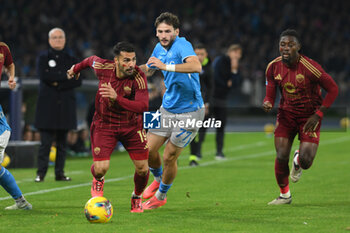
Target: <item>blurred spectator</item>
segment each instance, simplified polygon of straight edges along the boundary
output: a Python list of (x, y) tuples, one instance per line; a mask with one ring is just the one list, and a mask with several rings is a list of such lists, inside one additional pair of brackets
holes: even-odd
[[(335, 79), (347, 84), (342, 86), (340, 95), (336, 103), (348, 102), (350, 83), (350, 60), (348, 56), (350, 52), (350, 29), (345, 25), (350, 25), (350, 1), (318, 1), (310, 7), (310, 2), (301, 0), (290, 1), (252, 0), (223, 0), (219, 1), (211, 0), (198, 1), (190, 0), (164, 1), (160, 0), (148, 1), (126, 0), (115, 1), (107, 0), (97, 6), (95, 0), (73, 1), (65, 0), (57, 1), (26, 0), (6, 1), (1, 1), (0, 14), (0, 25), (0, 40), (7, 41), (12, 50), (13, 55), (16, 59), (17, 75), (22, 76), (36, 76), (33, 55), (39, 50), (46, 49), (46, 37), (42, 34), (54, 26), (59, 25), (70, 35), (68, 46), (74, 50), (79, 59), (95, 54), (101, 57), (111, 57), (109, 49), (99, 46), (104, 43), (111, 46), (117, 41), (127, 40), (135, 44), (139, 64), (144, 64), (155, 44), (154, 29), (150, 26), (161, 11), (169, 11), (178, 15), (182, 20), (181, 34), (194, 44), (201, 42), (210, 46), (209, 55), (214, 58), (226, 48), (227, 44), (240, 43), (245, 50), (241, 63), (242, 68), (242, 76), (248, 79), (252, 83), (259, 82), (260, 87), (263, 91), (265, 66), (276, 56), (278, 51), (274, 42), (280, 33), (287, 28), (295, 28), (303, 37), (305, 51), (303, 53), (318, 60)], [(252, 87), (246, 87), (253, 95), (258, 95), (259, 101), (253, 102), (259, 107), (264, 92), (259, 93)], [(109, 26), (113, 21), (113, 29)]]
[(67, 137), (67, 154), (74, 157), (84, 157), (89, 155), (89, 132), (85, 129), (80, 129), (79, 131), (73, 130), (69, 131)]
[[(205, 106), (205, 120), (207, 120), (209, 116), (209, 112), (214, 82), (213, 81), (213, 76), (210, 57), (209, 59), (208, 54), (206, 47), (202, 44), (196, 45), (194, 50), (198, 57), (202, 65), (202, 70), (198, 77), (200, 77), (201, 93)], [(202, 158), (201, 150), (201, 146), (204, 140), (206, 131), (207, 128), (203, 127), (199, 129), (198, 133), (195, 138), (190, 144), (190, 151), (191, 153), (189, 166), (197, 166), (198, 164), (197, 160)]]

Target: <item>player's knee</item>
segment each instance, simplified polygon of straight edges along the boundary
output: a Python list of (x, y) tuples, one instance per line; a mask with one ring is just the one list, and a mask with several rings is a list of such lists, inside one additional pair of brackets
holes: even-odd
[(299, 161), (301, 168), (305, 170), (306, 169), (310, 168), (313, 162), (313, 159), (309, 156), (300, 156), (299, 159)]
[(136, 173), (141, 176), (146, 176), (149, 170), (149, 168), (147, 164), (147, 163), (144, 164), (136, 165), (135, 168)]
[(280, 153), (282, 152), (276, 154), (276, 156), (277, 160), (281, 163), (288, 161), (289, 161), (289, 159), (288, 154), (284, 153)]
[(95, 172), (96, 178), (100, 178), (104, 176), (107, 172), (108, 171), (108, 167), (106, 166), (95, 166)]
[(141, 176), (146, 176), (149, 171), (148, 169), (136, 169), (136, 173)]
[(163, 158), (164, 166), (168, 166), (176, 163), (176, 156), (167, 156)]
[(278, 147), (280, 148), (277, 148), (276, 155), (277, 160), (280, 162), (290, 161), (289, 160), (289, 154), (287, 149), (282, 147)]

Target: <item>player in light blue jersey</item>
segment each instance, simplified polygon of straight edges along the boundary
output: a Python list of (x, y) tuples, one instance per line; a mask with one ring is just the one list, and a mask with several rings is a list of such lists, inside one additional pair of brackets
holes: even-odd
[[(154, 50), (146, 65), (140, 66), (148, 76), (152, 75), (156, 69), (162, 70), (166, 89), (160, 111), (162, 122), (183, 122), (189, 119), (196, 121), (204, 119), (204, 105), (200, 90), (199, 74), (202, 69), (201, 63), (195, 53), (191, 44), (184, 38), (178, 36), (180, 24), (178, 17), (171, 13), (167, 12), (162, 14), (155, 20), (156, 34), (159, 41)], [(172, 184), (177, 172), (177, 159), (185, 146), (187, 146), (195, 137), (199, 129), (197, 126), (190, 126), (186, 125), (165, 127), (163, 123), (161, 129), (151, 129), (148, 134), (149, 158), (149, 164), (150, 170), (155, 178), (151, 185), (144, 191), (143, 198), (148, 200), (142, 204), (145, 210), (158, 208), (166, 203), (166, 194)], [(167, 140), (163, 155), (164, 167), (164, 172), (161, 163), (161, 159), (158, 151)]]
[[(32, 205), (28, 202), (26, 200), (22, 194), (13, 176), (7, 169), (0, 165), (0, 184), (12, 197), (15, 201), (15, 204), (11, 206), (5, 208), (6, 210), (27, 209), (32, 209)], [(9, 77), (8, 82), (9, 87), (12, 91), (16, 86), (16, 82), (14, 78), (15, 70), (15, 65), (13, 64), (12, 57), (10, 51), (8, 47), (4, 42), (0, 42), (0, 76), (3, 65), (7, 69)], [(7, 123), (5, 115), (0, 104), (0, 164), (3, 162), (5, 149), (8, 143), (11, 133), (11, 129)]]

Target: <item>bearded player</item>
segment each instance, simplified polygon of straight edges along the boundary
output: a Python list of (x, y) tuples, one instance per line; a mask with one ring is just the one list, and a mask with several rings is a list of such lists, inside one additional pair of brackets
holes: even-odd
[(96, 56), (92, 56), (73, 66), (67, 72), (68, 78), (79, 77), (80, 71), (88, 67), (93, 68), (99, 80), (99, 89), (95, 99), (95, 111), (90, 130), (92, 147), (93, 161), (91, 168), (93, 179), (91, 190), (92, 197), (99, 196), (103, 196), (104, 178), (109, 168), (110, 162), (110, 156), (119, 140), (126, 149), (135, 166), (134, 182), (135, 186), (131, 200), (131, 212), (143, 212), (141, 199), (141, 195), (147, 184), (149, 175), (148, 156), (149, 155), (145, 131), (142, 127), (142, 116), (143, 112), (148, 110), (149, 96), (148, 98), (147, 80), (144, 74), (136, 65), (136, 55), (134, 47), (129, 42), (120, 42), (112, 48), (115, 56), (113, 61), (100, 58)]

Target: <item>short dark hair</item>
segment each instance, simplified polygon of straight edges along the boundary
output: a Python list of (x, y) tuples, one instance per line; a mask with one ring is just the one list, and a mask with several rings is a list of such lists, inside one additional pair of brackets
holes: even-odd
[(131, 43), (124, 41), (117, 43), (113, 48), (113, 53), (115, 56), (119, 56), (121, 52), (135, 52), (135, 48), (134, 47)]
[(293, 29), (287, 29), (280, 34), (280, 39), (284, 36), (291, 36), (296, 38), (300, 45), (301, 43), (300, 37), (297, 31)]
[(179, 18), (175, 15), (169, 12), (165, 12), (161, 14), (156, 18), (155, 25), (156, 29), (160, 23), (165, 23), (174, 27), (174, 29), (176, 29), (180, 28), (180, 23)]

